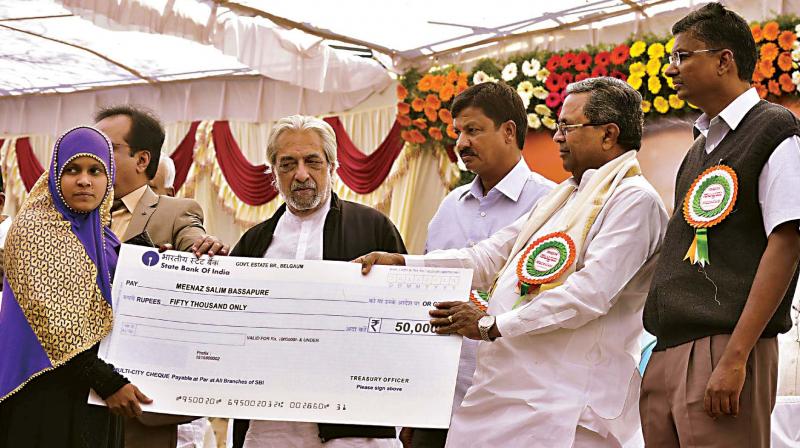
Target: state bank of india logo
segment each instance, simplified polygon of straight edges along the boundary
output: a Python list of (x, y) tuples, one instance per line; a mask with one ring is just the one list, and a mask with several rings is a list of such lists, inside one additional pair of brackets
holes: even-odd
[(160, 257), (158, 253), (154, 251), (146, 251), (142, 256), (142, 261), (144, 265), (149, 266), (153, 266), (158, 264)]

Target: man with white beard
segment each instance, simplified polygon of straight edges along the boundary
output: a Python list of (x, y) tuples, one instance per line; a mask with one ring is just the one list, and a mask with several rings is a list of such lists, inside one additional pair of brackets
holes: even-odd
[[(278, 120), (270, 135), (267, 150), (267, 159), (276, 179), (275, 185), (285, 202), (269, 219), (247, 231), (238, 242), (230, 255), (248, 257), (349, 261), (372, 251), (406, 252), (400, 234), (388, 218), (376, 210), (359, 204), (339, 199), (332, 191), (332, 180), (336, 167), (336, 137), (332, 128), (324, 121), (313, 117), (295, 115)], [(386, 448), (399, 446), (394, 427), (269, 421), (249, 421), (237, 420), (234, 425), (234, 447), (256, 448), (313, 447), (337, 448)]]

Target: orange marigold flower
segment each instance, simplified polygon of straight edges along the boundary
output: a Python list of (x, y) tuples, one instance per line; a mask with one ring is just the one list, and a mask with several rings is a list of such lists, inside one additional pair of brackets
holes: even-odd
[(776, 21), (771, 21), (764, 25), (763, 30), (763, 36), (765, 40), (770, 41), (775, 41), (777, 38), (780, 31), (779, 25)]
[(421, 112), (425, 106), (425, 102), (420, 98), (416, 98), (412, 101), (411, 106), (411, 107), (414, 111), (418, 112)]
[(769, 80), (768, 83), (768, 89), (770, 93), (776, 96), (780, 96), (781, 94), (780, 84), (777, 81), (773, 80)]
[(412, 142), (415, 143), (420, 144), (425, 143), (426, 139), (422, 133), (415, 129), (412, 130), (408, 132)]
[(428, 133), (431, 137), (432, 138), (437, 141), (441, 141), (443, 139), (443, 135), (440, 128), (436, 127), (430, 127), (432, 128), (428, 129)]
[(430, 75), (425, 75), (417, 82), (417, 87), (420, 91), (425, 92), (431, 90), (432, 84), (432, 76)]
[(763, 33), (760, 24), (756, 23), (756, 24), (751, 25), (751, 33), (756, 43), (762, 42), (763, 38)]
[(412, 125), (412, 121), (410, 117), (407, 115), (399, 115), (395, 118), (399, 124), (404, 127), (408, 127)]
[(797, 86), (793, 83), (790, 75), (786, 73), (782, 73), (779, 77), (778, 81), (782, 90), (785, 92), (790, 93), (796, 90)]
[(452, 99), (455, 94), (455, 88), (453, 84), (447, 82), (439, 91), (439, 97), (441, 101), (446, 102)]
[(775, 73), (775, 68), (771, 60), (765, 60), (761, 59), (758, 64), (758, 69), (764, 79), (768, 79), (772, 78)]
[(432, 107), (426, 106), (424, 109), (424, 113), (427, 119), (432, 123), (437, 121), (438, 119), (438, 110)]
[(760, 52), (761, 58), (767, 60), (772, 61), (778, 57), (779, 51), (778, 47), (773, 43), (766, 43), (760, 47)]
[(779, 46), (784, 50), (788, 51), (792, 49), (794, 41), (796, 40), (796, 33), (787, 30), (780, 33), (778, 40)]
[(432, 77), (431, 88), (431, 90), (438, 92), (442, 87), (445, 84), (446, 80), (444, 76), (440, 75), (437, 75)]
[(398, 102), (397, 105), (398, 114), (401, 115), (405, 115), (409, 114), (411, 107), (412, 106), (405, 102)]
[(761, 74), (760, 70), (757, 69), (753, 71), (752, 81), (758, 83), (758, 82), (762, 82), (764, 79), (763, 75)]
[(755, 87), (758, 93), (760, 98), (765, 99), (768, 93), (767, 88), (763, 85), (764, 84), (759, 82), (753, 84), (753, 87)]
[(427, 128), (428, 126), (424, 118), (419, 118), (414, 120), (413, 120), (412, 124), (416, 127), (423, 130)]
[(468, 81), (468, 73), (466, 72), (460, 72), (458, 75), (458, 83), (461, 84), (463, 84), (462, 83), (466, 85)]
[(792, 58), (790, 52), (782, 52), (777, 59), (777, 65), (782, 71), (787, 72), (791, 71), (792, 67)]
[(447, 136), (455, 140), (456, 139), (458, 138), (458, 134), (455, 131), (455, 129), (452, 124), (448, 124), (446, 131)]
[(433, 94), (428, 94), (425, 100), (425, 107), (432, 107), (436, 109), (440, 108), (441, 106), (441, 101), (440, 101), (438, 96)]
[(413, 140), (411, 136), (409, 131), (405, 130), (401, 131), (400, 135), (403, 140), (407, 142), (413, 143)]
[(447, 124), (451, 124), (453, 121), (453, 119), (450, 111), (446, 109), (443, 108), (439, 110), (438, 114), (439, 118), (443, 123)]
[(459, 76), (456, 70), (452, 70), (447, 73), (446, 78), (447, 83), (451, 84), (455, 84), (458, 80)]
[(408, 95), (408, 91), (402, 84), (398, 84), (397, 87), (396, 92), (397, 98), (399, 101), (403, 101), (407, 96)]
[(458, 95), (468, 88), (468, 86), (466, 83), (462, 84), (459, 80), (459, 82), (456, 87), (455, 94), (456, 95)]

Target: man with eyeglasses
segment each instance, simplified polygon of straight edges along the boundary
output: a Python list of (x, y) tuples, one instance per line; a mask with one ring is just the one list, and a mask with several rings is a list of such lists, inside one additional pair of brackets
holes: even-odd
[[(198, 256), (206, 253), (211, 256), (227, 254), (228, 246), (215, 237), (206, 234), (203, 225), (203, 211), (197, 202), (191, 199), (158, 196), (147, 184), (155, 177), (165, 136), (164, 130), (156, 116), (146, 110), (129, 105), (121, 105), (101, 109), (95, 116), (96, 127), (105, 133), (113, 145), (116, 176), (114, 187), (115, 200), (112, 209), (111, 230), (123, 243), (146, 234), (152, 244), (160, 247), (192, 252)], [(142, 413), (137, 396), (130, 391), (127, 397), (131, 411), (124, 415), (125, 448), (174, 448), (177, 442), (178, 424), (193, 421), (196, 417)]]
[(669, 223), (664, 244), (644, 310), (644, 327), (658, 338), (643, 379), (640, 408), (646, 446), (760, 447), (770, 447), (770, 414), (775, 404), (778, 356), (776, 335), (791, 329), (790, 307), (797, 280), (797, 265), (800, 254), (800, 194), (800, 123), (789, 110), (762, 100), (750, 84), (756, 61), (756, 46), (746, 20), (717, 3), (710, 3), (684, 17), (673, 26), (674, 48), (666, 74), (672, 77), (679, 97), (699, 107), (704, 113), (694, 122), (694, 140), (677, 173), (674, 214)]
[(432, 251), (422, 257), (373, 252), (356, 260), (367, 274), (373, 264), (473, 268), (473, 289), (489, 304), (486, 313), (469, 302), (441, 302), (430, 313), (438, 334), (457, 334), (480, 341), (473, 384), (452, 417), (446, 447), (622, 447), (640, 428), (636, 402), (639, 391), (638, 361), (640, 353), (641, 311), (669, 216), (654, 188), (642, 177), (637, 159), (642, 133), (641, 95), (624, 81), (604, 76), (569, 84), (553, 140), (558, 143), (563, 165), (573, 176), (557, 186), (526, 215), (471, 248)]

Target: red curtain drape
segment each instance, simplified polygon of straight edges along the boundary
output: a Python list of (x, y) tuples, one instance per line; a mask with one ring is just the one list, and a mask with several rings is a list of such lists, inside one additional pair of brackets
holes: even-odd
[(188, 173), (193, 161), (193, 152), (196, 140), (196, 134), (200, 121), (193, 121), (186, 135), (170, 156), (175, 164), (176, 172), (175, 178), (173, 186), (175, 191), (179, 191), (188, 176)]
[[(324, 120), (331, 125), (335, 132), (338, 146), (339, 176), (350, 189), (359, 194), (368, 194), (375, 190), (384, 182), (403, 147), (404, 143), (400, 137), (401, 126), (395, 121), (388, 135), (377, 149), (371, 155), (366, 155), (354, 145), (338, 117), (329, 117)], [(216, 121), (213, 125), (213, 139), (218, 163), (228, 184), (239, 199), (251, 206), (258, 206), (268, 202), (277, 196), (278, 192), (273, 185), (273, 175), (267, 172), (267, 165), (253, 165), (246, 159), (232, 134), (227, 121)], [(176, 169), (174, 187), (177, 192), (185, 182), (194, 159), (195, 136), (200, 122), (195, 120), (191, 125), (186, 135), (170, 156), (174, 161)], [(17, 140), (16, 149), (20, 175), (25, 187), (29, 191), (44, 171), (34, 154), (29, 139), (25, 137)]]
[(216, 121), (213, 125), (213, 138), (217, 160), (227, 182), (238, 198), (248, 205), (257, 206), (268, 202), (277, 196), (278, 192), (273, 185), (273, 177), (271, 173), (267, 173), (267, 166), (263, 164), (259, 165), (253, 165), (246, 159), (233, 136), (227, 121)]
[(339, 162), (338, 174), (342, 181), (353, 191), (360, 194), (367, 194), (377, 189), (385, 180), (389, 173), (394, 162), (402, 150), (404, 143), (400, 136), (401, 127), (396, 120), (388, 135), (377, 149), (371, 155), (366, 155), (355, 146), (349, 137), (338, 117), (329, 117), (324, 120), (333, 127), (336, 135), (338, 147), (337, 155)]
[(27, 191), (29, 192), (39, 178), (44, 173), (44, 169), (37, 159), (34, 153), (28, 137), (23, 137), (16, 140), (16, 153), (20, 176)]

